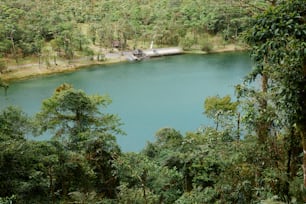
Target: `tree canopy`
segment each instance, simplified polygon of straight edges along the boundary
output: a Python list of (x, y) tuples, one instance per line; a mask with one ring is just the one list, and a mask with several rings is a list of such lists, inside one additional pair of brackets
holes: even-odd
[(113, 48), (113, 41), (119, 41), (121, 48), (125, 49), (142, 46), (146, 43), (149, 44), (152, 40), (158, 45), (180, 45), (186, 48), (197, 45), (207, 46), (207, 35), (218, 35), (226, 41), (238, 41), (238, 36), (245, 28), (248, 22), (250, 12), (257, 12), (258, 8), (263, 8), (267, 4), (260, 0), (252, 1), (246, 0), (236, 1), (220, 0), (216, 1), (202, 0), (183, 0), (161, 1), (157, 0), (145, 1), (132, 1), (112, 0), (108, 1), (78, 0), (74, 1), (70, 0), (57, 1), (53, 0), (44, 1), (40, 0), (36, 1), (16, 0), (17, 1), (3, 0), (0, 4), (0, 55), (14, 58), (17, 62), (20, 57), (32, 55), (39, 56), (48, 55), (44, 49), (46, 46), (54, 54), (70, 59), (77, 55), (85, 55), (94, 47)]
[(61, 141), (69, 147), (74, 148), (80, 148), (85, 144), (92, 140), (105, 137), (109, 137), (113, 134), (117, 134), (124, 133), (119, 129), (120, 123), (116, 115), (99, 112), (101, 107), (105, 108), (111, 101), (107, 96), (88, 96), (82, 91), (73, 89), (71, 85), (67, 84), (63, 84), (58, 87), (52, 97), (44, 101), (41, 112), (37, 114), (37, 118), (39, 130), (40, 133), (49, 130), (54, 132), (54, 139)]
[[(12, 1), (4, 0), (0, 2), (0, 53), (4, 56), (12, 56), (17, 59), (23, 55), (41, 54), (46, 43), (55, 52), (69, 58), (86, 49), (90, 43), (109, 47), (114, 39), (121, 39), (125, 47), (131, 39), (134, 44), (153, 39), (161, 44), (197, 44), (204, 35), (220, 34), (227, 40), (234, 40), (241, 31), (251, 48), (250, 52), (255, 67), (242, 84), (236, 86), (237, 100), (228, 96), (212, 96), (204, 100), (203, 113), (214, 121), (214, 127), (207, 124), (195, 131), (182, 134), (174, 128), (163, 128), (157, 131), (155, 140), (150, 142), (139, 152), (122, 152), (116, 141), (117, 136), (124, 134), (120, 127), (122, 123), (116, 115), (107, 113), (106, 108), (112, 102), (108, 96), (90, 95), (67, 84), (63, 84), (56, 88), (52, 96), (42, 102), (41, 110), (34, 116), (28, 116), (20, 108), (8, 107), (0, 111), (0, 203), (170, 203), (306, 203), (306, 186), (306, 115), (306, 71), (305, 43), (306, 33), (306, 5), (304, 0), (234, 1), (200, 1), (182, 0), (160, 1), (154, 0), (128, 1), (118, 0), (100, 1), (88, 0), (84, 1), (54, 0), (43, 5), (41, 0), (31, 2), (23, 0)], [(52, 139), (40, 141), (27, 139), (30, 135), (40, 136), (47, 131), (53, 135)], [(246, 17), (251, 11), (253, 18)]]
[[(252, 52), (252, 56), (254, 60), (256, 69), (250, 75), (250, 79), (255, 79), (258, 75), (266, 79), (264, 91), (265, 103), (265, 107), (261, 106), (260, 108), (266, 108), (271, 107), (277, 118), (265, 118), (266, 121), (271, 120), (265, 128), (270, 130), (272, 125), (277, 125), (279, 129), (275, 130), (279, 132), (283, 131), (287, 132), (289, 142), (299, 136), (304, 152), (304, 187), (306, 187), (306, 158), (305, 149), (306, 151), (305, 128), (306, 120), (305, 116), (306, 106), (305, 100), (306, 80), (306, 54), (305, 50), (306, 44), (306, 26), (305, 22), (306, 14), (306, 6), (304, 1), (297, 0), (293, 1), (282, 1), (276, 6), (270, 8), (263, 14), (259, 15), (253, 20), (251, 29), (248, 31), (247, 40), (253, 47)], [(267, 117), (272, 116), (271, 112)]]

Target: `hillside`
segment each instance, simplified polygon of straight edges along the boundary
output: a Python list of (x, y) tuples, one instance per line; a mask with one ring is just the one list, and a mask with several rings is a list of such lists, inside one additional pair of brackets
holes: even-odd
[(38, 68), (47, 68), (54, 67), (64, 61), (66, 65), (79, 58), (101, 56), (97, 59), (103, 59), (106, 53), (137, 48), (148, 48), (153, 41), (155, 47), (179, 46), (187, 50), (196, 50), (209, 51), (221, 48), (229, 44), (240, 44), (239, 34), (244, 30), (248, 23), (250, 13), (255, 13), (266, 4), (259, 1), (235, 1), (219, 0), (214, 2), (207, 0), (180, 0), (162, 1), (154, 0), (150, 1), (142, 0), (135, 1), (113, 0), (106, 1), (84, 0), (38, 0), (34, 1), (20, 0), (13, 1), (3, 0), (0, 4), (0, 72), (7, 72), (9, 67), (19, 66), (25, 64), (39, 64)]

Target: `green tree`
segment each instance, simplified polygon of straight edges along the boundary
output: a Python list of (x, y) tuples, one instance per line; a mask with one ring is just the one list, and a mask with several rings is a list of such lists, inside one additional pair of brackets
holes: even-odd
[(293, 163), (294, 160), (290, 160), (293, 157), (289, 153), (294, 149), (299, 148), (302, 144), (304, 157), (303, 161), (304, 179), (304, 189), (306, 186), (306, 156), (305, 152), (306, 147), (305, 126), (306, 121), (305, 116), (306, 105), (305, 100), (306, 75), (305, 72), (305, 48), (306, 30), (305, 17), (306, 6), (304, 0), (291, 0), (289, 1), (281, 1), (273, 7), (270, 8), (262, 14), (257, 16), (251, 23), (252, 27), (248, 30), (247, 39), (248, 43), (252, 46), (252, 54), (255, 64), (255, 68), (250, 79), (254, 79), (259, 75), (265, 76), (267, 82), (264, 88), (265, 93), (271, 100), (265, 102), (276, 108), (276, 113), (282, 120), (273, 122), (280, 123), (282, 127), (282, 131), (286, 131), (288, 140), (288, 144), (293, 144), (296, 137), (300, 137), (300, 144), (296, 144), (295, 146), (289, 145), (288, 156), (288, 169), (296, 169), (291, 167), (298, 165)]
[(239, 115), (237, 108), (239, 104), (238, 102), (233, 102), (231, 101), (231, 97), (228, 95), (222, 98), (218, 96), (209, 97), (205, 99), (204, 106), (205, 111), (204, 112), (207, 116), (208, 117), (214, 120), (216, 124), (216, 130), (218, 130), (219, 124), (223, 125), (224, 130), (225, 129), (233, 129), (233, 127), (227, 127), (225, 126), (230, 126), (230, 121), (234, 120), (238, 119), (237, 120), (236, 124), (231, 126), (236, 126), (237, 123), (237, 137), (239, 141), (239, 119), (240, 121)]
[(2, 28), (1, 35), (1, 51), (5, 54), (12, 54), (17, 63), (18, 61), (18, 53), (19, 43), (22, 38), (22, 31), (21, 27), (19, 23), (23, 17), (25, 12), (21, 9), (10, 5), (5, 5), (5, 4), (0, 6), (1, 16), (0, 27)]
[(119, 194), (119, 201), (123, 203), (128, 203), (132, 202), (141, 203), (173, 203), (181, 194), (180, 189), (182, 177), (181, 173), (177, 172), (175, 168), (171, 169), (160, 165), (154, 161), (150, 160), (149, 158), (142, 154), (130, 153), (126, 153), (116, 159), (116, 165), (118, 165), (119, 173), (121, 184), (119, 188), (121, 190)]
[(92, 182), (97, 194), (102, 194), (106, 197), (112, 199), (117, 198), (118, 189), (117, 189), (120, 184), (119, 176), (118, 176), (120, 168), (118, 169), (115, 164), (116, 164), (116, 160), (121, 154), (120, 148), (117, 144), (114, 136), (108, 134), (107, 138), (99, 139), (90, 142), (87, 147), (85, 151), (86, 151), (85, 156), (92, 170), (95, 177)]
[(13, 107), (9, 107), (0, 112), (0, 139), (1, 143), (0, 162), (0, 175), (1, 179), (0, 190), (0, 197), (14, 197), (14, 200), (21, 204), (24, 201), (32, 202), (34, 203), (44, 201), (49, 195), (49, 181), (47, 178), (47, 171), (44, 167), (47, 160), (53, 156), (54, 152), (50, 151), (49, 146), (43, 142), (26, 141), (26, 136), (31, 132), (31, 123), (29, 117), (19, 109)]
[(106, 138), (110, 135), (123, 133), (119, 127), (121, 124), (117, 116), (112, 114), (102, 113), (99, 108), (101, 107), (105, 108), (112, 101), (106, 96), (99, 96), (95, 95), (91, 96), (86, 95), (84, 91), (73, 89), (70, 85), (64, 84), (57, 88), (55, 92), (51, 98), (45, 100), (43, 103), (41, 112), (37, 114), (36, 118), (39, 126), (39, 132), (44, 132), (48, 130), (55, 132), (53, 138), (62, 142), (70, 149), (75, 150), (80, 150), (86, 147), (87, 142), (100, 138)]
[(95, 192), (103, 195), (108, 198), (114, 199), (117, 195), (116, 189), (119, 185), (119, 181), (117, 175), (117, 170), (114, 165), (115, 158), (121, 154), (120, 149), (116, 142), (116, 135), (125, 134), (119, 127), (121, 124), (117, 116), (101, 112), (101, 107), (104, 108), (110, 103), (110, 99), (105, 96), (96, 96), (98, 95), (89, 96), (80, 90), (75, 90), (70, 84), (63, 84), (55, 90), (54, 95), (43, 102), (42, 110), (36, 116), (36, 120), (38, 127), (38, 133), (49, 131), (54, 132), (53, 140), (58, 141), (60, 145), (57, 145), (58, 159), (58, 166), (50, 167), (53, 173), (48, 173), (49, 177), (55, 179), (53, 183), (54, 188), (53, 193), (60, 186), (62, 198), (68, 199), (78, 195), (84, 195)]
[(14, 140), (20, 140), (24, 141), (26, 136), (26, 134), (30, 133), (31, 129), (31, 124), (30, 119), (21, 109), (11, 106), (10, 106), (0, 112), (0, 133), (1, 137), (0, 138), (1, 141)]

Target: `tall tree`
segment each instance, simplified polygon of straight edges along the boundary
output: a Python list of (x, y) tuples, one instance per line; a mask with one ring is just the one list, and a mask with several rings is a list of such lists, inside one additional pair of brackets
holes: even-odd
[(116, 142), (116, 135), (125, 133), (119, 128), (121, 124), (116, 115), (101, 112), (101, 108), (105, 108), (110, 103), (110, 99), (105, 96), (96, 96), (98, 95), (89, 96), (82, 91), (74, 89), (70, 84), (63, 84), (55, 90), (54, 95), (43, 102), (42, 109), (36, 116), (36, 120), (39, 132), (49, 131), (54, 132), (53, 139), (57, 141), (62, 145), (58, 150), (59, 154), (57, 155), (60, 167), (55, 167), (50, 170), (54, 171), (54, 175), (49, 172), (50, 182), (52, 177), (57, 179), (57, 184), (61, 186), (62, 196), (66, 197), (71, 193), (73, 195), (87, 193), (93, 188), (97, 193), (102, 194), (109, 198), (115, 198), (119, 182), (115, 172), (117, 172), (113, 164), (115, 156), (120, 155), (120, 149)]
[(288, 135), (290, 140), (297, 136), (300, 137), (300, 142), (303, 146), (303, 151), (304, 157), (303, 161), (304, 181), (304, 187), (306, 187), (306, 100), (306, 59), (305, 55), (306, 39), (306, 5), (304, 0), (291, 0), (289, 1), (281, 1), (274, 7), (269, 8), (266, 12), (257, 16), (252, 22), (252, 28), (248, 31), (247, 41), (252, 47), (252, 54), (256, 67), (253, 73), (253, 80), (258, 75), (263, 73), (265, 74), (269, 73), (269, 78), (267, 78), (267, 84), (266, 91), (271, 99), (269, 102), (276, 108), (278, 116), (282, 118), (282, 126), (297, 134)]
[(54, 139), (61, 141), (69, 148), (77, 151), (83, 149), (89, 141), (100, 138), (109, 139), (109, 135), (123, 133), (119, 127), (121, 123), (116, 115), (104, 113), (100, 112), (100, 107), (105, 107), (112, 101), (106, 96), (95, 96), (97, 95), (89, 96), (82, 91), (73, 89), (71, 85), (64, 84), (57, 88), (53, 96), (43, 102), (42, 110), (36, 115), (40, 133), (49, 130), (54, 131)]
[(52, 157), (52, 153), (48, 150), (47, 145), (26, 140), (26, 136), (31, 129), (29, 118), (20, 109), (13, 107), (9, 107), (0, 112), (0, 146), (1, 150), (0, 155), (0, 178), (1, 182), (0, 187), (0, 197), (9, 197), (14, 196), (17, 202), (22, 204), (25, 200), (32, 203), (43, 202), (48, 194), (48, 181), (45, 173), (42, 169), (44, 165), (42, 163), (47, 160), (47, 157)]

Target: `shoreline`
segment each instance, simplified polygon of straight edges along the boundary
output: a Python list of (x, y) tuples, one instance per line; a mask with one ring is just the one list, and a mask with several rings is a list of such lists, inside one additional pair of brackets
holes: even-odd
[[(119, 53), (115, 53), (117, 54), (115, 57), (107, 58), (103, 61), (91, 60), (86, 59), (82, 60), (83, 59), (78, 59), (74, 62), (68, 63), (63, 61), (59, 61), (57, 65), (53, 65), (48, 67), (43, 64), (23, 64), (16, 66), (8, 66), (8, 72), (0, 74), (0, 77), (3, 81), (8, 82), (29, 79), (42, 76), (46, 76), (54, 74), (66, 73), (76, 71), (83, 68), (96, 65), (114, 64), (124, 62), (128, 62), (127, 58)], [(183, 51), (182, 55), (183, 54), (209, 54), (231, 52), (244, 51), (248, 50), (246, 48), (231, 44), (223, 47), (216, 48), (209, 52), (198, 50), (193, 50)]]
[[(74, 63), (61, 63), (57, 65), (53, 65), (49, 68), (44, 65), (32, 64), (21, 64), (19, 68), (12, 69), (5, 73), (0, 74), (0, 77), (3, 81), (8, 82), (23, 80), (29, 79), (37, 77), (46, 76), (56, 74), (73, 72), (83, 68), (96, 65), (113, 64), (127, 61), (126, 60), (121, 58), (117, 59), (109, 59), (104, 61), (90, 60), (91, 61), (85, 60), (80, 62)], [(7, 68), (10, 69), (10, 67)]]

